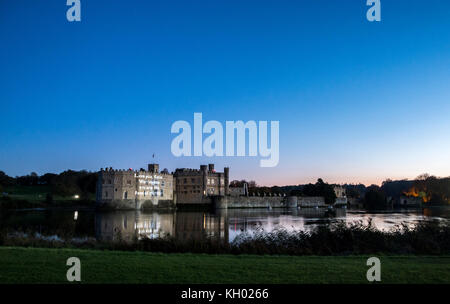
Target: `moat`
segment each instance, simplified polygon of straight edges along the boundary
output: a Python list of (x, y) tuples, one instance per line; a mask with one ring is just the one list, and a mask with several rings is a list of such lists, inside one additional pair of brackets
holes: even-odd
[(0, 221), (1, 229), (6, 229), (10, 232), (21, 231), (28, 235), (32, 234), (55, 240), (68, 238), (80, 241), (91, 240), (111, 241), (119, 239), (130, 240), (137, 237), (159, 238), (168, 235), (181, 239), (200, 239), (208, 237), (230, 242), (243, 233), (253, 233), (260, 230), (269, 231), (282, 227), (287, 230), (308, 230), (321, 225), (329, 225), (338, 221), (349, 223), (360, 221), (367, 223), (370, 217), (374, 225), (379, 229), (387, 230), (403, 223), (412, 226), (420, 221), (435, 220), (450, 221), (450, 207), (431, 207), (416, 209), (388, 210), (373, 212), (358, 210), (335, 209), (336, 213), (331, 215), (324, 208), (284, 209), (241, 209), (219, 210), (214, 212), (188, 211), (165, 212), (127, 211), (106, 212), (63, 210), (19, 210), (0, 214)]

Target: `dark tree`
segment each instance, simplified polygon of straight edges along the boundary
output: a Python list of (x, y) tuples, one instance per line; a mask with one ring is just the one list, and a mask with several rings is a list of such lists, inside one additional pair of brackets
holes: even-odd
[(51, 193), (47, 193), (46, 196), (45, 202), (50, 204), (53, 203), (53, 195)]
[(364, 202), (365, 208), (370, 209), (381, 209), (386, 208), (386, 197), (384, 193), (381, 189), (381, 188), (375, 185), (371, 185), (373, 186), (368, 187), (364, 198)]
[(2, 171), (0, 171), (0, 185), (5, 186), (11, 186), (15, 184), (15, 179), (7, 175)]
[(391, 196), (389, 197), (397, 198), (402, 195), (403, 195), (403, 193), (408, 191), (413, 185), (414, 181), (403, 180), (393, 181), (389, 179), (382, 183), (381, 189), (386, 196)]
[(336, 194), (335, 194), (333, 186), (329, 184), (324, 182), (320, 177), (315, 184), (309, 184), (305, 185), (301, 188), (301, 192), (300, 190), (292, 190), (291, 193), (298, 193), (300, 192), (302, 196), (320, 196), (324, 197), (326, 205), (327, 204), (332, 204), (335, 202), (336, 198)]

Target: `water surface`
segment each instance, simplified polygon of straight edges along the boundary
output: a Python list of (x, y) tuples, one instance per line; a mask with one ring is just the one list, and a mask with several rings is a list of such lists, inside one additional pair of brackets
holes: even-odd
[(421, 221), (433, 220), (448, 221), (450, 217), (450, 207), (432, 207), (416, 209), (390, 210), (371, 212), (361, 210), (335, 209), (336, 213), (331, 215), (326, 209), (243, 209), (220, 210), (215, 212), (199, 211), (192, 212), (182, 211), (169, 212), (159, 211), (150, 212), (142, 211), (119, 211), (111, 212), (52, 210), (25, 210), (4, 212), (0, 214), (0, 225), (2, 229), (8, 229), (9, 232), (20, 231), (53, 239), (97, 240), (106, 241), (121, 239), (130, 240), (143, 237), (156, 238), (168, 235), (181, 239), (198, 239), (209, 237), (231, 242), (240, 234), (245, 233), (251, 234), (258, 230), (271, 231), (278, 228), (289, 230), (309, 230), (320, 225), (329, 225), (338, 221), (343, 221), (348, 224), (360, 221), (367, 223), (370, 218), (377, 229), (388, 230), (403, 223), (411, 227)]

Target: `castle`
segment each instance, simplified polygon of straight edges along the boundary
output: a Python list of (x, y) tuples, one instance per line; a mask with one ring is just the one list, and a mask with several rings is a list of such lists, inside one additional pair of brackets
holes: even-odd
[(225, 166), (223, 174), (214, 170), (214, 164), (209, 164), (207, 168), (206, 164), (200, 166), (200, 170), (182, 168), (184, 169), (176, 169), (174, 176), (176, 181), (174, 190), (177, 196), (177, 202), (185, 204), (206, 203), (209, 202), (204, 199), (213, 196), (224, 196), (229, 195), (229, 168)]
[(173, 173), (169, 173), (166, 169), (159, 173), (159, 164), (148, 164), (148, 170), (141, 169), (137, 171), (130, 169), (127, 170), (101, 169), (98, 176), (96, 196), (97, 206), (112, 209), (131, 209), (154, 208), (169, 208), (184, 204), (210, 204), (213, 197), (224, 196), (229, 194), (229, 168), (224, 168), (224, 172), (215, 172), (213, 164), (205, 165), (200, 165), (200, 170), (192, 169), (178, 169)]
[[(280, 195), (276, 195), (261, 193), (249, 193), (247, 185), (237, 188), (229, 188), (229, 168), (225, 167), (223, 172), (216, 172), (213, 164), (201, 165), (199, 169), (180, 168), (171, 173), (166, 169), (160, 172), (158, 164), (149, 164), (147, 170), (141, 169), (136, 171), (131, 169), (125, 170), (101, 169), (98, 175), (96, 200), (98, 208), (117, 209), (134, 209), (173, 208), (183, 206), (196, 206), (203, 205), (212, 206), (217, 209), (240, 208), (271, 208), (322, 207), (326, 206), (324, 197), (303, 197)], [(347, 199), (344, 186), (334, 186), (336, 197), (335, 206), (347, 206)]]

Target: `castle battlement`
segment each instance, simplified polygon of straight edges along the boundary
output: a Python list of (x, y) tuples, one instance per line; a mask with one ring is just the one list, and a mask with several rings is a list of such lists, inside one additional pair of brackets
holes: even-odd
[(203, 204), (204, 198), (216, 196), (224, 196), (229, 194), (229, 168), (224, 168), (224, 172), (215, 172), (213, 164), (205, 165), (201, 165), (199, 169), (192, 169), (186, 168), (176, 169), (174, 173), (169, 173), (167, 169), (159, 172), (159, 164), (148, 164), (148, 170), (142, 169), (138, 170), (126, 169), (101, 168), (98, 174), (97, 191), (97, 204), (104, 207), (134, 209), (139, 209), (142, 207), (159, 206), (161, 201), (173, 206), (176, 204)]

